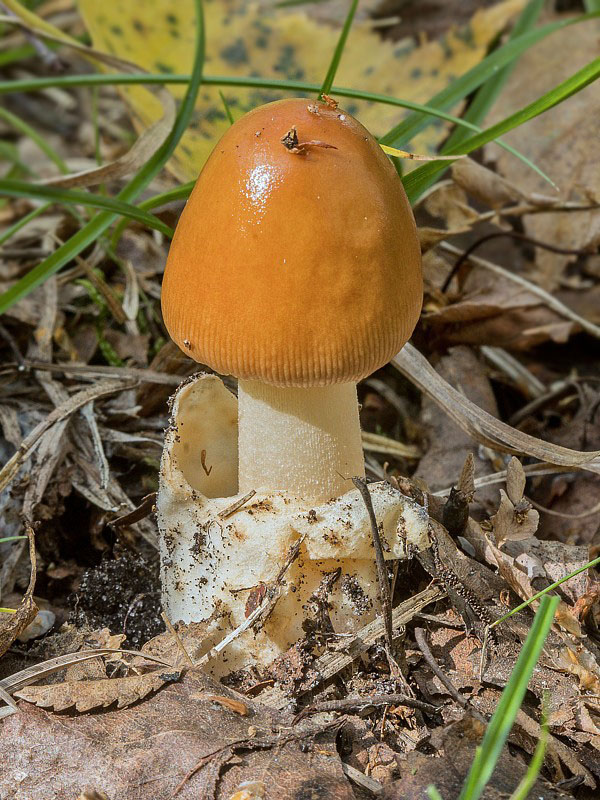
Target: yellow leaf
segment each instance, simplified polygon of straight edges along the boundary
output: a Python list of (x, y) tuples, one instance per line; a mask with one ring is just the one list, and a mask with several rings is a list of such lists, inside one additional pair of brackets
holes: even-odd
[[(351, 31), (336, 78), (337, 85), (386, 94), (423, 104), (457, 77), (478, 63), (485, 55), (492, 40), (522, 8), (526, 0), (505, 0), (489, 8), (478, 10), (466, 26), (452, 30), (439, 40), (420, 43), (408, 38), (394, 43), (380, 38), (366, 23), (356, 24)], [(325, 75), (340, 32), (311, 18), (296, 9), (270, 8), (243, 0), (205, 0), (206, 38), (205, 74), (244, 77), (252, 76), (307, 81), (319, 84)], [(192, 0), (181, 0), (176, 5), (170, 0), (111, 0), (103, 3), (96, 0), (79, 0), (79, 8), (96, 48), (131, 60), (151, 72), (189, 74), (193, 51), (194, 9)], [(203, 87), (199, 93), (196, 117), (183, 138), (168, 168), (181, 180), (195, 178), (213, 146), (229, 124), (217, 87)], [(376, 135), (382, 135), (407, 113), (395, 107), (346, 99), (343, 106)], [(137, 129), (146, 128), (161, 115), (161, 106), (147, 89), (137, 85), (123, 90)], [(236, 119), (253, 107), (291, 94), (263, 89), (232, 89), (224, 86), (223, 93)], [(412, 142), (415, 152), (432, 154), (447, 134), (447, 124), (437, 120)], [(177, 99), (182, 97), (186, 87), (174, 84), (170, 88)]]

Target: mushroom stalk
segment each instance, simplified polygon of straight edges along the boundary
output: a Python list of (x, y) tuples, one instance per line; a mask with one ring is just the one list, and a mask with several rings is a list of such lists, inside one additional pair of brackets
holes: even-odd
[(278, 387), (255, 381), (240, 380), (238, 393), (239, 411), (239, 491), (243, 493), (255, 489), (283, 490), (310, 501), (321, 501), (340, 496), (353, 488), (351, 477), (364, 475), (364, 459), (361, 440), (356, 384), (339, 384), (330, 386), (305, 388)]

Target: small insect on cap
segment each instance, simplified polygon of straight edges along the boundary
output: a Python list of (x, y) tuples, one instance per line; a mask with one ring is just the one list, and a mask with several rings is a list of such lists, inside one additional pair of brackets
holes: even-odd
[(356, 382), (389, 361), (408, 340), (419, 317), (422, 300), (421, 254), (413, 215), (398, 175), (372, 135), (350, 115), (334, 105), (290, 98), (253, 109), (228, 129), (207, 160), (178, 224), (169, 253), (162, 290), (162, 311), (171, 337), (188, 355), (221, 373), (280, 386), (301, 387)]

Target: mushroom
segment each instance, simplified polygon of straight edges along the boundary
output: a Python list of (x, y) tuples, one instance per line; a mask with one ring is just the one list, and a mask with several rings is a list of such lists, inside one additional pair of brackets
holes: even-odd
[(162, 292), (162, 310), (170, 335), (186, 354), (220, 373), (238, 377), (239, 493), (255, 490), (282, 490), (311, 502), (327, 501), (352, 489), (351, 477), (364, 475), (356, 383), (389, 361), (408, 340), (419, 317), (422, 299), (420, 251), (413, 215), (397, 172), (369, 132), (348, 113), (329, 105), (291, 98), (262, 106), (247, 114), (228, 129), (205, 164), (176, 229), (167, 262)]

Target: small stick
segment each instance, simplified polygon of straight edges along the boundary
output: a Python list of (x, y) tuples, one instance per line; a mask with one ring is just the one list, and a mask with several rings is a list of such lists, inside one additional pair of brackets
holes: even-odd
[(381, 598), (382, 615), (384, 620), (386, 645), (391, 654), (393, 641), (392, 618), (392, 606), (389, 582), (387, 578), (385, 562), (378, 525), (374, 510), (371, 496), (366, 481), (359, 477), (353, 477), (352, 481), (361, 494), (366, 506), (371, 526), (379, 586)]
[(477, 719), (487, 724), (486, 718), (476, 709), (472, 705), (468, 699), (461, 695), (449, 678), (445, 674), (440, 667), (434, 657), (428, 645), (424, 629), (420, 628), (415, 628), (414, 633), (417, 644), (426, 661), (431, 669), (448, 691), (452, 698), (461, 705), (464, 709), (468, 709)]
[(157, 494), (156, 492), (152, 492), (144, 497), (140, 505), (130, 512), (109, 522), (110, 527), (117, 528), (133, 524), (145, 518), (152, 512)]
[(230, 506), (218, 512), (217, 516), (221, 519), (226, 519), (238, 510), (256, 494), (256, 490), (250, 490), (247, 494), (237, 500)]

